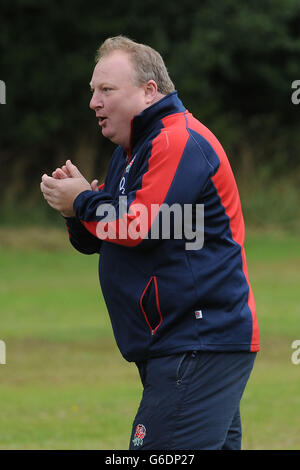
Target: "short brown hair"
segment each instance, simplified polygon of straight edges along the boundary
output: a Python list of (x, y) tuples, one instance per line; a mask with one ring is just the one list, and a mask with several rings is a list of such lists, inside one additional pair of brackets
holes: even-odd
[(120, 35), (119, 36), (111, 37), (105, 40), (98, 50), (96, 57), (96, 63), (103, 57), (108, 55), (116, 50), (120, 50), (128, 53), (132, 61), (136, 74), (137, 85), (141, 85), (148, 82), (149, 80), (153, 80), (156, 82), (159, 93), (166, 94), (173, 92), (175, 89), (174, 85), (169, 76), (167, 69), (161, 56), (158, 52), (149, 46), (135, 42), (127, 37)]

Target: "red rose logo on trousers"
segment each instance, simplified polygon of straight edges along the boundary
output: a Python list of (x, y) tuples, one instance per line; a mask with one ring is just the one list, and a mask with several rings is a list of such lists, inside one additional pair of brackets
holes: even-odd
[(140, 446), (143, 444), (143, 440), (145, 437), (146, 433), (146, 429), (144, 425), (142, 424), (138, 424), (136, 427), (135, 436), (133, 440), (134, 445), (136, 446)]

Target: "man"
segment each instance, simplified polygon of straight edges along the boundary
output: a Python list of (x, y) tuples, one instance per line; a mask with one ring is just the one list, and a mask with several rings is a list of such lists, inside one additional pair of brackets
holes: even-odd
[[(149, 47), (120, 36), (106, 40), (100, 48), (90, 85), (93, 93), (90, 106), (94, 111), (103, 135), (118, 145), (112, 157), (104, 185), (98, 186), (96, 179), (90, 185), (75, 166), (69, 161), (50, 176), (43, 175), (41, 189), (48, 203), (65, 216), (71, 242), (82, 254), (100, 253), (99, 273), (101, 285), (117, 343), (124, 358), (137, 364), (144, 387), (143, 397), (133, 425), (129, 449), (241, 449), (240, 400), (252, 369), (259, 343), (255, 304), (248, 277), (244, 245), (244, 224), (237, 187), (226, 154), (215, 136), (188, 112), (179, 99), (160, 55)], [(165, 207), (183, 210), (173, 214), (167, 233), (163, 224)], [(202, 234), (202, 243), (187, 244), (189, 223), (193, 234)], [(198, 216), (200, 207), (204, 208), (204, 226)], [(178, 228), (184, 228), (179, 237)]]

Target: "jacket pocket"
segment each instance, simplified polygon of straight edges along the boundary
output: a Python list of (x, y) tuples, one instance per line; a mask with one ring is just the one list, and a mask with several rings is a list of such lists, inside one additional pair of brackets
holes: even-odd
[(158, 285), (156, 276), (152, 276), (146, 286), (140, 298), (140, 306), (146, 322), (153, 336), (156, 333), (163, 320), (159, 303)]

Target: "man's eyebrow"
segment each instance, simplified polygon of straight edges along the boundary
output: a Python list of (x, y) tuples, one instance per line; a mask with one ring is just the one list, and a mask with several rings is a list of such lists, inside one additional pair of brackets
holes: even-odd
[(90, 82), (89, 85), (91, 90), (94, 90), (94, 88), (92, 84), (92, 82)]

